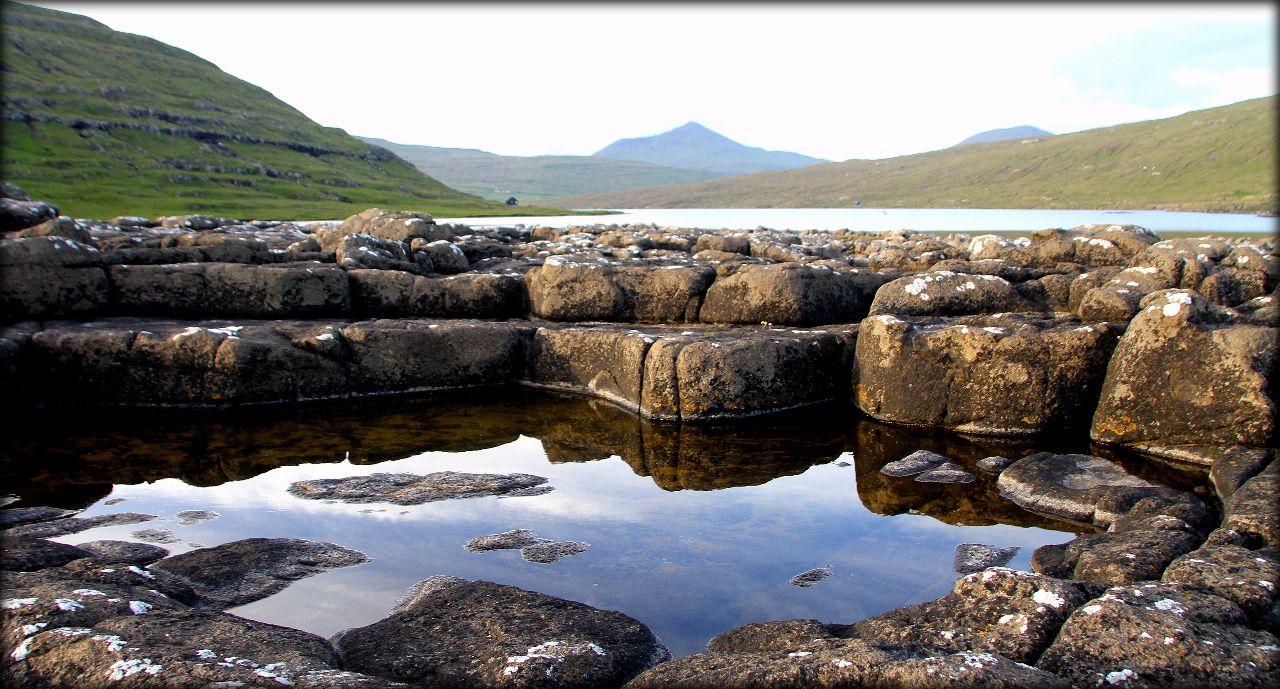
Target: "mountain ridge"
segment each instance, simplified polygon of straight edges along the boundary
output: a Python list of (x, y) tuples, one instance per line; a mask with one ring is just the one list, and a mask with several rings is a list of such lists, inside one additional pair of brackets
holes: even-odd
[(1046, 136), (1054, 136), (1051, 132), (1029, 125), (1019, 125), (1019, 126), (989, 130), (972, 135), (956, 145), (961, 146), (977, 143), (984, 143), (1016, 139), (1032, 138)]
[(733, 175), (772, 170), (791, 169), (830, 161), (785, 151), (774, 151), (743, 145), (696, 122), (690, 122), (657, 135), (620, 139), (592, 154), (593, 156), (637, 161), (670, 167), (717, 172), (726, 175)]

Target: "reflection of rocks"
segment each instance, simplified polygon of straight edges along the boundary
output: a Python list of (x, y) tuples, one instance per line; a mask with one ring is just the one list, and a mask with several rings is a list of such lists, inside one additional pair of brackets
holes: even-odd
[(292, 581), (311, 576), (327, 569), (361, 564), (369, 560), (363, 554), (329, 543), (319, 543), (297, 539), (280, 539), (252, 538), (187, 552), (163, 559), (152, 565), (151, 569), (178, 576), (190, 583), (206, 606), (221, 609), (245, 604), (280, 591)]
[(288, 492), (296, 497), (318, 500), (333, 500), (350, 503), (388, 502), (401, 505), (413, 505), (442, 500), (509, 495), (546, 484), (547, 478), (524, 474), (474, 474), (461, 472), (445, 471), (425, 475), (378, 473), (341, 479), (319, 479), (294, 482)]
[(794, 586), (805, 588), (809, 587), (826, 579), (832, 575), (832, 567), (828, 564), (827, 566), (811, 569), (801, 573), (791, 578), (789, 583)]
[(68, 517), (49, 521), (18, 526), (7, 530), (7, 534), (43, 538), (67, 535), (104, 526), (145, 522), (156, 518), (157, 516), (137, 513), (118, 513), (85, 518), (75, 517)]
[(1094, 518), (1096, 504), (1108, 490), (1119, 488), (1128, 488), (1155, 492), (1155, 485), (1128, 473), (1116, 463), (1094, 456), (1074, 454), (1058, 455), (1046, 452), (1025, 457), (1017, 461), (1000, 473), (998, 483), (1002, 496), (1030, 510), (1079, 522), (1091, 522)]
[(620, 613), (599, 610), (578, 603), (494, 583), (437, 577), (414, 589), (392, 615), (374, 624), (338, 633), (332, 640), (346, 669), (423, 685), (446, 687), (501, 686), (532, 687), (617, 687), (638, 673), (669, 657), (666, 649), (644, 625)]
[(904, 477), (916, 475), (933, 469), (949, 462), (947, 457), (925, 450), (919, 450), (903, 458), (889, 463), (880, 468), (880, 473), (893, 477)]
[(557, 541), (537, 537), (531, 530), (521, 529), (474, 538), (463, 547), (470, 552), (481, 552), (506, 549), (519, 549), (524, 560), (531, 562), (547, 564), (563, 558), (584, 552), (589, 548), (589, 544), (579, 541)]
[(1019, 552), (1020, 547), (1012, 547), (1002, 548), (988, 545), (967, 543), (956, 546), (953, 567), (954, 571), (963, 574), (967, 574), (980, 571), (989, 567), (1004, 566)]

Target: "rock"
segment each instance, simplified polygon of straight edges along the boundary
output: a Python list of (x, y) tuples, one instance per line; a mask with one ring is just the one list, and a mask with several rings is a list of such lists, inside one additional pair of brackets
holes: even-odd
[(612, 278), (612, 268), (592, 262), (552, 256), (539, 270), (529, 272), (527, 279), (531, 312), (538, 317), (554, 320), (616, 320), (621, 316), (625, 298), (621, 289)]
[(1072, 578), (1106, 584), (1126, 584), (1159, 579), (1167, 566), (1178, 557), (1194, 550), (1203, 541), (1200, 536), (1188, 530), (1154, 529), (1137, 529), (1116, 533), (1102, 534), (1079, 554)]
[(150, 528), (148, 529), (138, 530), (131, 533), (133, 537), (146, 542), (156, 544), (170, 544), (177, 543), (181, 541), (171, 530), (160, 528)]
[[(112, 304), (116, 312), (153, 315), (198, 316), (211, 312), (205, 273), (206, 265), (199, 263), (179, 263), (163, 265), (110, 265), (107, 272), (112, 291)], [(226, 308), (228, 304), (220, 304), (219, 308)]]
[(77, 514), (79, 510), (72, 510), (44, 506), (0, 509), (0, 528), (8, 528), (25, 524), (38, 523), (71, 516)]
[(352, 294), (353, 309), (361, 315), (384, 317), (499, 317), (516, 316), (523, 312), (524, 295), (522, 284), (518, 277), (492, 274), (465, 274), (442, 279), (415, 275), (399, 270), (352, 269), (348, 271)]
[(1280, 562), (1273, 558), (1263, 556), (1240, 546), (1222, 545), (1204, 547), (1178, 557), (1164, 570), (1162, 581), (1169, 583), (1180, 583), (1208, 592), (1232, 602), (1239, 606), (1254, 627), (1276, 634), (1280, 627), (1280, 607), (1277, 603), (1277, 583), (1280, 579)]
[(1075, 312), (1079, 311), (1080, 305), (1084, 299), (1093, 289), (1098, 288), (1110, 281), (1110, 279), (1122, 269), (1118, 266), (1100, 266), (1091, 270), (1079, 274), (1073, 279), (1069, 289), (1068, 309)]
[(1129, 321), (1140, 311), (1140, 300), (1144, 295), (1138, 291), (1124, 287), (1115, 287), (1107, 285), (1090, 290), (1084, 297), (1079, 305), (1078, 312), (1082, 321), (1088, 323), (1124, 323)]
[(1153, 495), (1156, 486), (1123, 470), (1120, 466), (1111, 461), (1089, 455), (1073, 454), (1060, 455), (1044, 452), (1025, 457), (1013, 463), (1000, 474), (997, 483), (1001, 495), (1026, 509), (1078, 522), (1089, 522), (1094, 520), (1096, 505), (1108, 489), (1115, 487), (1146, 489)]
[(1003, 548), (989, 545), (968, 543), (956, 545), (953, 568), (958, 573), (967, 574), (981, 571), (990, 567), (1000, 567), (1006, 565), (1020, 550), (1019, 546)]
[(115, 216), (109, 220), (109, 224), (122, 228), (138, 228), (142, 229), (155, 227), (159, 224), (151, 219), (139, 216)]
[(77, 517), (67, 517), (44, 522), (28, 524), (11, 528), (5, 532), (6, 536), (25, 536), (37, 538), (47, 538), (67, 535), (98, 527), (110, 525), (139, 523), (155, 519), (156, 515), (133, 513), (118, 513), (85, 518)]
[(1202, 281), (1196, 289), (1208, 302), (1222, 306), (1233, 307), (1268, 294), (1267, 284), (1275, 285), (1264, 272), (1226, 267), (1219, 270)]
[(986, 472), (994, 474), (998, 474), (1013, 463), (1015, 461), (1007, 457), (999, 456), (990, 456), (978, 460), (977, 464), (978, 468)]
[(236, 220), (204, 214), (193, 214), (178, 216), (163, 216), (156, 219), (163, 228), (191, 230), (197, 231), (215, 229), (223, 226), (236, 224)]
[(1061, 625), (1075, 609), (1098, 594), (1103, 587), (1082, 582), (1064, 580), (998, 567), (964, 576), (956, 582), (951, 593), (937, 600), (904, 607), (852, 624), (837, 635), (902, 645), (939, 646), (948, 650), (996, 654), (1020, 662), (1031, 662), (1053, 641)]
[(27, 228), (17, 233), (16, 237), (56, 236), (69, 238), (84, 244), (91, 244), (92, 239), (88, 231), (77, 223), (73, 218), (66, 216), (60, 216), (46, 220), (39, 224)]
[(367, 234), (347, 234), (337, 244), (335, 250), (337, 264), (348, 269), (371, 269), (416, 271), (416, 265), (410, 260), (405, 244), (400, 241), (380, 238)]
[(828, 268), (794, 263), (771, 265), (746, 265), (731, 275), (717, 279), (707, 290), (699, 315), (702, 323), (719, 323), (807, 325), (852, 322), (863, 318), (867, 308), (852, 280)]
[(115, 563), (145, 566), (165, 557), (170, 553), (167, 549), (155, 545), (115, 540), (98, 540), (80, 544), (78, 547), (90, 552), (98, 563)]
[(835, 639), (833, 630), (845, 628), (845, 625), (827, 625), (813, 619), (801, 620), (797, 619), (747, 624), (716, 635), (707, 643), (707, 650), (716, 653), (749, 653), (787, 650), (809, 644), (814, 641)]
[(784, 650), (747, 653), (700, 653), (659, 664), (627, 684), (627, 689), (703, 689), (710, 687), (729, 689), (768, 689), (824, 687), (981, 687), (1066, 689), (1070, 684), (1058, 677), (995, 654), (963, 652), (948, 653), (932, 647), (901, 646), (860, 639), (818, 640)]
[(561, 328), (540, 327), (534, 334), (530, 349), (526, 379), (537, 386), (588, 393), (631, 410), (639, 410), (646, 357), (654, 338), (632, 330), (624, 331), (614, 328), (597, 328), (589, 326), (574, 326)]
[(345, 272), (334, 266), (308, 262), (256, 266), (222, 263), (209, 263), (204, 270), (207, 297), (206, 316), (265, 318), (302, 318), (346, 314), (350, 309), (350, 290)]
[(378, 473), (341, 479), (319, 479), (294, 482), (288, 492), (296, 497), (319, 500), (332, 500), (349, 503), (388, 502), (401, 505), (410, 505), (443, 500), (503, 495), (541, 485), (547, 482), (547, 478), (526, 474), (480, 474), (445, 471), (423, 475)]
[[(54, 265), (22, 264), (18, 265), (0, 265), (0, 322), (81, 316), (100, 310), (109, 303), (109, 290), (105, 272), (100, 267), (70, 267)], [(13, 242), (46, 238), (32, 238)], [(9, 240), (0, 240), (1, 245)]]
[[(450, 275), (466, 272), (470, 268), (470, 264), (464, 252), (451, 242), (442, 239), (421, 244), (421, 250), (430, 260), (433, 272)], [(415, 240), (413, 245), (416, 250), (419, 240)]]
[(625, 266), (617, 269), (614, 279), (622, 292), (624, 300), (620, 315), (620, 320), (655, 323), (697, 322), (703, 298), (714, 278), (714, 272), (708, 268), (693, 266), (667, 266), (657, 267)]
[(219, 518), (221, 516), (218, 512), (203, 510), (185, 510), (179, 512), (174, 515), (178, 520), (179, 526), (190, 526)]
[(233, 607), (264, 598), (285, 588), (289, 582), (308, 577), (329, 569), (361, 564), (369, 560), (364, 554), (330, 543), (320, 543), (298, 539), (276, 538), (251, 538), (195, 550), (165, 558), (151, 565), (150, 569), (178, 576), (188, 582), (206, 607), (216, 609)]
[(914, 480), (918, 482), (927, 483), (962, 484), (971, 483), (977, 479), (974, 475), (964, 470), (960, 465), (948, 462), (916, 476)]
[(887, 314), (864, 319), (859, 330), (856, 349), (855, 403), (872, 418), (906, 425), (945, 428), (966, 433), (1011, 435), (1030, 434), (1087, 423), (1118, 331), (1113, 325), (1082, 325), (1072, 318), (1041, 318), (1021, 315), (971, 316), (953, 319), (919, 318), (904, 320)]
[(971, 275), (946, 271), (934, 271), (923, 274), (901, 277), (886, 284), (878, 290), (870, 307), (870, 316), (886, 314), (901, 316), (950, 316), (999, 313), (1028, 310), (1029, 306), (1006, 280), (990, 275)]
[(341, 329), (340, 334), (351, 352), (347, 370), (352, 390), (357, 392), (380, 393), (454, 388), (513, 382), (522, 367), (523, 335), (521, 330), (506, 324), (468, 321), (434, 322), (415, 320), (379, 321), (356, 322)]
[(703, 251), (714, 251), (748, 256), (752, 256), (752, 245), (749, 237), (738, 235), (703, 234), (699, 236), (691, 249), (689, 249), (690, 253), (695, 253)]
[(1221, 523), (1221, 529), (1233, 531), (1240, 535), (1243, 544), (1250, 548), (1267, 547), (1280, 548), (1280, 514), (1277, 514), (1276, 496), (1280, 494), (1280, 463), (1273, 461), (1267, 468), (1248, 480), (1237, 489), (1226, 502), (1225, 514)]
[(880, 468), (880, 473), (893, 477), (903, 477), (917, 475), (951, 462), (950, 458), (925, 450), (918, 450), (903, 458), (889, 463)]
[[(340, 236), (359, 234), (366, 234), (378, 239), (399, 242), (407, 244), (415, 239), (424, 239), (428, 241), (453, 239), (453, 231), (446, 226), (437, 226), (431, 215), (427, 213), (402, 211), (393, 211), (376, 208), (372, 208), (346, 218), (334, 232)], [(320, 239), (322, 245), (329, 242), (325, 239)]]
[(1275, 429), (1275, 409), (1267, 374), (1275, 368), (1278, 329), (1223, 321), (1194, 291), (1170, 290), (1151, 294), (1151, 302), (1135, 317), (1119, 341), (1109, 363), (1090, 432), (1095, 442), (1124, 446), (1159, 455), (1198, 462), (1198, 456), (1179, 454), (1179, 446), (1205, 445), (1266, 447)]
[(807, 588), (826, 579), (832, 575), (832, 567), (828, 564), (827, 566), (811, 569), (801, 573), (791, 578), (789, 583), (794, 586), (802, 588)]
[[(39, 570), (51, 567), (58, 567), (77, 559), (94, 556), (92, 552), (79, 547), (28, 536), (12, 535), (7, 531), (0, 538), (0, 543), (3, 547), (0, 553), (0, 570), (7, 572), (23, 572)], [(6, 581), (6, 594), (10, 587)]]
[(532, 531), (521, 529), (474, 538), (463, 547), (470, 552), (480, 552), (504, 549), (520, 549), (522, 557), (526, 561), (545, 564), (554, 562), (562, 558), (584, 552), (589, 548), (589, 544), (578, 541), (557, 541), (537, 537)]
[(1230, 449), (1214, 460), (1210, 468), (1210, 478), (1218, 496), (1224, 503), (1229, 500), (1236, 490), (1248, 480), (1262, 471), (1270, 464), (1273, 458), (1273, 452), (1269, 450), (1236, 446)]
[(642, 671), (670, 657), (668, 651), (644, 625), (620, 613), (600, 610), (586, 605), (490, 582), (437, 578), (417, 590), (397, 611), (377, 623), (339, 633), (332, 641), (346, 669), (420, 685), (444, 687), (500, 686), (535, 687), (618, 687)]
[(58, 208), (44, 201), (34, 201), (28, 198), (18, 198), (6, 196), (0, 199), (0, 232), (9, 232), (22, 230), (34, 226), (51, 219), (58, 217)]
[(1104, 681), (1134, 687), (1197, 686), (1206, 687), (1270, 687), (1280, 680), (1280, 660), (1275, 652), (1276, 638), (1268, 633), (1245, 628), (1245, 616), (1233, 602), (1179, 584), (1150, 584), (1108, 588), (1106, 593), (1075, 610), (1035, 666), (1069, 679), (1075, 686), (1092, 686)]

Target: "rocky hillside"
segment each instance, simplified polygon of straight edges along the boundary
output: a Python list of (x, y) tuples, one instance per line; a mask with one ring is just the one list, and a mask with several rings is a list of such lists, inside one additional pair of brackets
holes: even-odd
[(1276, 97), (1272, 96), (1163, 119), (1126, 124), (1029, 141), (1018, 140), (960, 146), (926, 153), (879, 160), (859, 160), (669, 187), (557, 199), (555, 203), (577, 208), (754, 208), (758, 207), (1017, 208), (1151, 209), (1189, 211), (1276, 212)]
[(523, 205), (554, 197), (703, 181), (725, 176), (721, 173), (661, 166), (643, 162), (586, 156), (505, 156), (479, 150), (400, 144), (376, 138), (358, 137), (367, 143), (387, 149), (415, 166), (424, 173), (456, 189), (492, 200), (504, 201), (513, 195)]
[(771, 170), (782, 170), (812, 165), (828, 161), (790, 152), (774, 151), (742, 145), (693, 121), (677, 128), (654, 136), (618, 140), (592, 155), (599, 157), (639, 161), (671, 167), (718, 172), (725, 175), (736, 175)]
[(120, 32), (82, 16), (5, 1), (3, 40), (4, 89), (3, 166), (5, 179), (42, 198), (57, 198), (62, 212), (81, 217), (107, 217), (141, 209), (157, 215), (202, 212), (238, 217), (342, 217), (374, 205), (463, 214), (505, 212), (505, 207), (450, 189), (387, 151), (356, 140), (340, 129), (322, 127), (264, 90), (225, 73), (204, 59), (149, 38)]

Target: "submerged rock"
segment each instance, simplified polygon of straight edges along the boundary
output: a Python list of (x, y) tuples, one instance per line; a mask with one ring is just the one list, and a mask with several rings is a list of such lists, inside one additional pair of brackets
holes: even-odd
[(504, 549), (519, 549), (524, 560), (531, 562), (549, 564), (563, 558), (584, 552), (589, 548), (589, 544), (579, 541), (558, 541), (537, 537), (531, 530), (521, 529), (474, 538), (463, 547), (470, 552), (480, 552)]
[(880, 473), (893, 477), (906, 477), (922, 473), (951, 462), (950, 458), (925, 450), (919, 450), (901, 459), (888, 463), (880, 469)]
[(138, 539), (149, 543), (160, 544), (168, 544), (177, 543), (181, 541), (173, 532), (167, 529), (159, 528), (150, 528), (141, 530), (133, 531), (131, 535)]
[(918, 482), (927, 483), (962, 484), (972, 483), (977, 478), (959, 465), (951, 462), (947, 462), (916, 476), (914, 480)]
[(186, 510), (178, 512), (175, 516), (180, 526), (190, 526), (219, 518), (221, 516), (218, 512), (203, 510)]
[(423, 475), (382, 473), (338, 479), (319, 479), (293, 482), (288, 493), (300, 498), (320, 500), (333, 500), (350, 503), (390, 502), (401, 505), (412, 505), (443, 500), (505, 495), (539, 486), (547, 482), (547, 478), (525, 474), (479, 474), (445, 471)]
[(1002, 566), (1006, 564), (1021, 550), (1018, 546), (1002, 548), (988, 545), (968, 543), (956, 546), (953, 567), (954, 571), (963, 574), (967, 574), (981, 571), (990, 567)]
[(1080, 522), (1093, 521), (1096, 504), (1111, 487), (1145, 489), (1154, 493), (1157, 486), (1127, 472), (1116, 463), (1095, 456), (1076, 454), (1056, 454), (1044, 452), (1025, 457), (1015, 462), (1000, 473), (997, 483), (1002, 496), (1029, 510)]
[(364, 554), (330, 543), (320, 543), (299, 539), (277, 538), (251, 538), (191, 551), (163, 559), (151, 565), (150, 569), (180, 576), (192, 586), (206, 607), (220, 609), (242, 605), (265, 597), (283, 589), (292, 581), (314, 575), (328, 569), (359, 564), (370, 561)]
[(826, 579), (832, 575), (832, 567), (828, 564), (827, 566), (811, 569), (794, 576), (790, 580), (791, 585), (803, 588), (809, 587)]
[(620, 613), (596, 609), (586, 605), (491, 582), (463, 580), (451, 577), (435, 577), (414, 588), (391, 616), (370, 625), (341, 632), (331, 640), (341, 656), (344, 668), (419, 685), (446, 687), (506, 686), (521, 687), (618, 687), (642, 671), (670, 657), (668, 651), (643, 624)]

